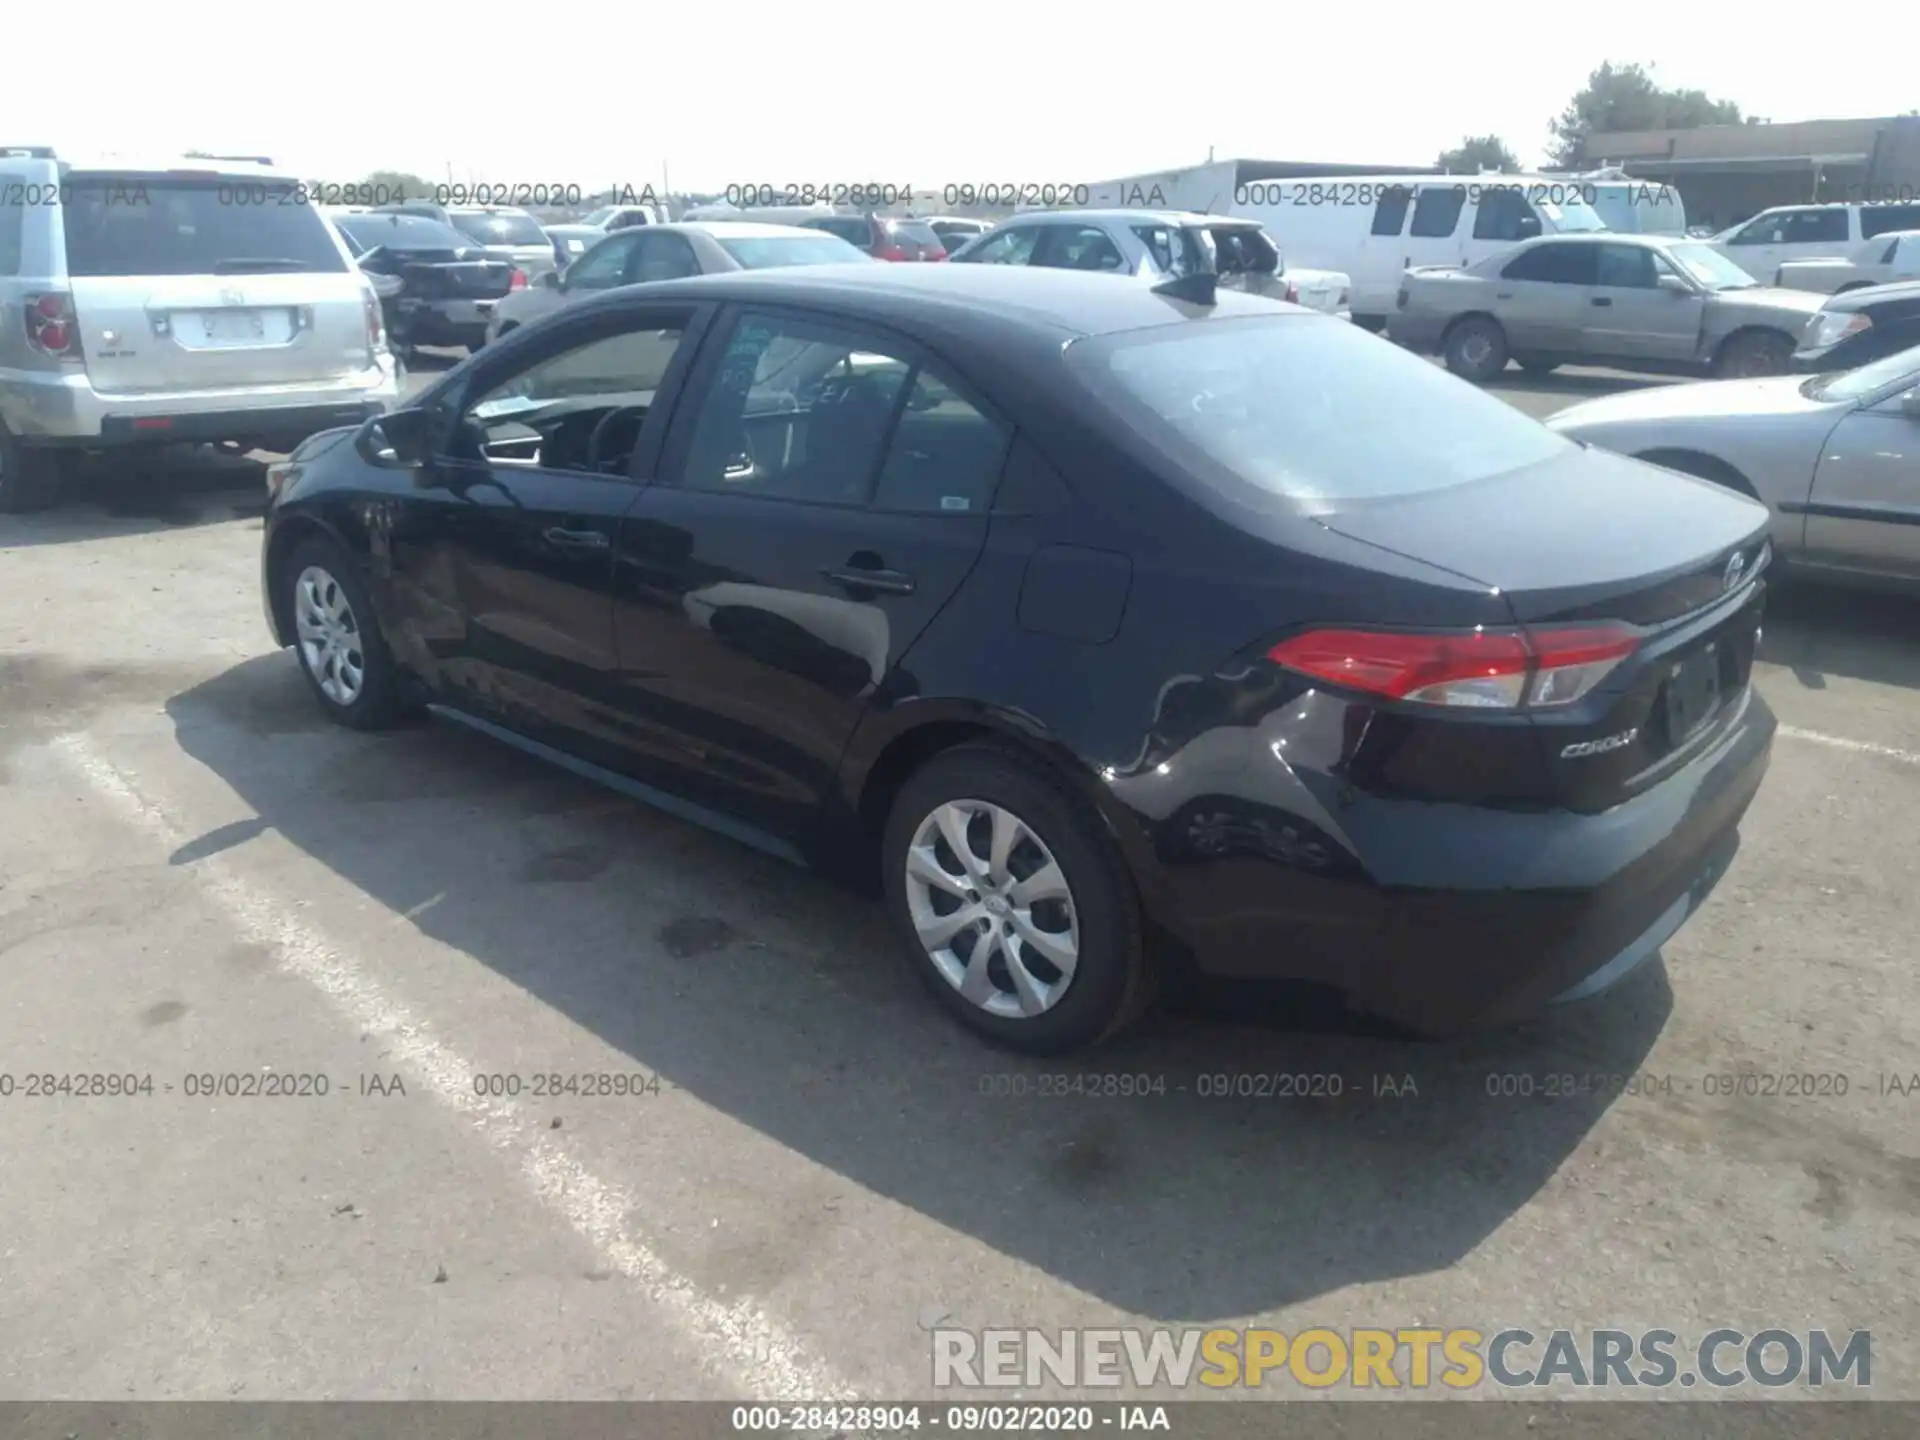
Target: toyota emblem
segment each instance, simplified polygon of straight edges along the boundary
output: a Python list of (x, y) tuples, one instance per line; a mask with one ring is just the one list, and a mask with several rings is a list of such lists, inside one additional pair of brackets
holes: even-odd
[(1743, 576), (1745, 565), (1744, 557), (1737, 551), (1729, 558), (1723, 574), (1722, 583), (1723, 592), (1730, 592), (1738, 586)]

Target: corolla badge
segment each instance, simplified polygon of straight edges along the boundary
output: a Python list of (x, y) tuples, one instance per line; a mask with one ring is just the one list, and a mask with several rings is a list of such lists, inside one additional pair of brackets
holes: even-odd
[(1745, 559), (1737, 550), (1729, 559), (1725, 568), (1722, 579), (1722, 592), (1730, 592), (1738, 586), (1743, 576), (1745, 568)]
[(1636, 727), (1614, 735), (1591, 741), (1569, 744), (1560, 751), (1562, 759), (1581, 758), (1616, 750), (1630, 744), (1636, 737), (1638, 732)]

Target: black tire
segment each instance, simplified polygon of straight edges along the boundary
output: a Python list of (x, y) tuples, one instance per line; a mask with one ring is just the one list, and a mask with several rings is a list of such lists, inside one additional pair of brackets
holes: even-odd
[[(880, 848), (886, 904), (907, 960), (945, 1008), (977, 1035), (1002, 1048), (1035, 1055), (1060, 1055), (1098, 1043), (1125, 1028), (1149, 1006), (1154, 992), (1140, 903), (1122, 858), (1088, 803), (1038, 764), (1008, 749), (972, 744), (935, 756), (905, 782), (894, 801)], [(963, 996), (938, 969), (915, 930), (909, 902), (906, 866), (909, 848), (922, 824), (943, 804), (967, 800), (984, 801), (1012, 812), (1052, 854), (1070, 890), (1079, 943), (1076, 967), (1058, 999), (1038, 1014), (1024, 1017), (995, 1015)], [(1001, 993), (1011, 993), (1011, 984), (994, 981)]]
[(50, 448), (21, 445), (4, 427), (0, 427), (0, 513), (26, 513), (43, 510), (57, 502), (71, 470), (71, 456), (66, 452)]
[[(289, 620), (296, 663), (325, 714), (337, 723), (357, 730), (370, 731), (390, 727), (406, 713), (402, 678), (384, 642), (369, 595), (353, 558), (338, 543), (320, 536), (298, 542), (278, 567), (275, 582)], [(314, 669), (299, 633), (301, 578), (311, 568), (329, 575), (345, 600), (357, 644), (362, 680), (356, 695), (347, 703), (329, 694)]]
[(1550, 375), (1559, 369), (1561, 362), (1536, 358), (1519, 358), (1517, 363), (1522, 371), (1530, 376), (1541, 377)]
[(1790, 373), (1794, 343), (1784, 335), (1772, 331), (1748, 330), (1734, 334), (1722, 347), (1715, 360), (1714, 373), (1716, 378), (1757, 378)]
[(1469, 316), (1455, 323), (1445, 334), (1443, 352), (1447, 368), (1456, 375), (1475, 383), (1487, 383), (1505, 370), (1510, 354), (1507, 338), (1502, 327), (1489, 316)]

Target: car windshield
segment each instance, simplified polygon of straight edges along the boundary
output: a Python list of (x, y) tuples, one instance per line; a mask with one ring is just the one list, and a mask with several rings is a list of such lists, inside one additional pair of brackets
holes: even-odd
[(468, 248), (474, 242), (456, 230), (436, 220), (411, 215), (364, 215), (344, 218), (335, 222), (359, 252), (382, 246), (411, 250), (444, 249), (460, 250)]
[(905, 240), (930, 248), (944, 248), (944, 243), (936, 232), (923, 221), (911, 220), (898, 220), (888, 222), (889, 233), (896, 239)]
[(1067, 347), (1068, 364), (1117, 419), (1194, 475), (1252, 505), (1278, 495), (1312, 510), (1332, 511), (1360, 502), (1444, 489), (1532, 466), (1564, 453), (1569, 443), (1509, 405), (1411, 353), (1344, 323), (1319, 318), (1276, 316), (1154, 328), (1076, 342)]
[(449, 216), (451, 224), (474, 241), (484, 245), (532, 246), (549, 244), (548, 236), (531, 216), (495, 213), (456, 213)]
[(1812, 377), (1802, 387), (1802, 393), (1809, 398), (1825, 401), (1857, 401), (1878, 390), (1898, 384), (1903, 381), (1920, 386), (1920, 347), (1914, 347), (1855, 368), (1830, 375)]
[(1706, 244), (1679, 244), (1669, 247), (1665, 252), (1668, 258), (1698, 283), (1713, 290), (1754, 288), (1758, 282), (1743, 269)]
[(76, 277), (191, 275), (285, 272), (344, 272), (348, 267), (336, 241), (314, 206), (300, 203), (291, 182), (232, 179), (185, 180), (153, 174), (71, 176), (62, 209), (68, 273)]
[(836, 236), (821, 234), (801, 237), (746, 237), (720, 238), (718, 242), (731, 257), (747, 269), (860, 262), (871, 262), (871, 256)]
[(1554, 230), (1564, 233), (1601, 231), (1608, 228), (1598, 212), (1582, 200), (1563, 200), (1559, 202), (1540, 202), (1535, 206), (1545, 220)]

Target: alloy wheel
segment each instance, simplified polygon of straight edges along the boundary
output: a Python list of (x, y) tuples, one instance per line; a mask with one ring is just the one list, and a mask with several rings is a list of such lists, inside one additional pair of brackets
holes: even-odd
[(361, 696), (365, 681), (365, 662), (358, 623), (348, 599), (337, 580), (323, 567), (312, 564), (301, 571), (295, 585), (295, 614), (298, 643), (304, 664), (325, 697), (341, 707), (351, 706)]
[(1031, 826), (1007, 808), (984, 800), (956, 799), (939, 805), (917, 826), (905, 860), (907, 908), (920, 944), (942, 977), (969, 1002), (992, 1015), (1017, 1019), (1040, 1015), (1058, 1004), (1073, 981), (1079, 957), (1080, 929), (1073, 893), (1053, 853)]

